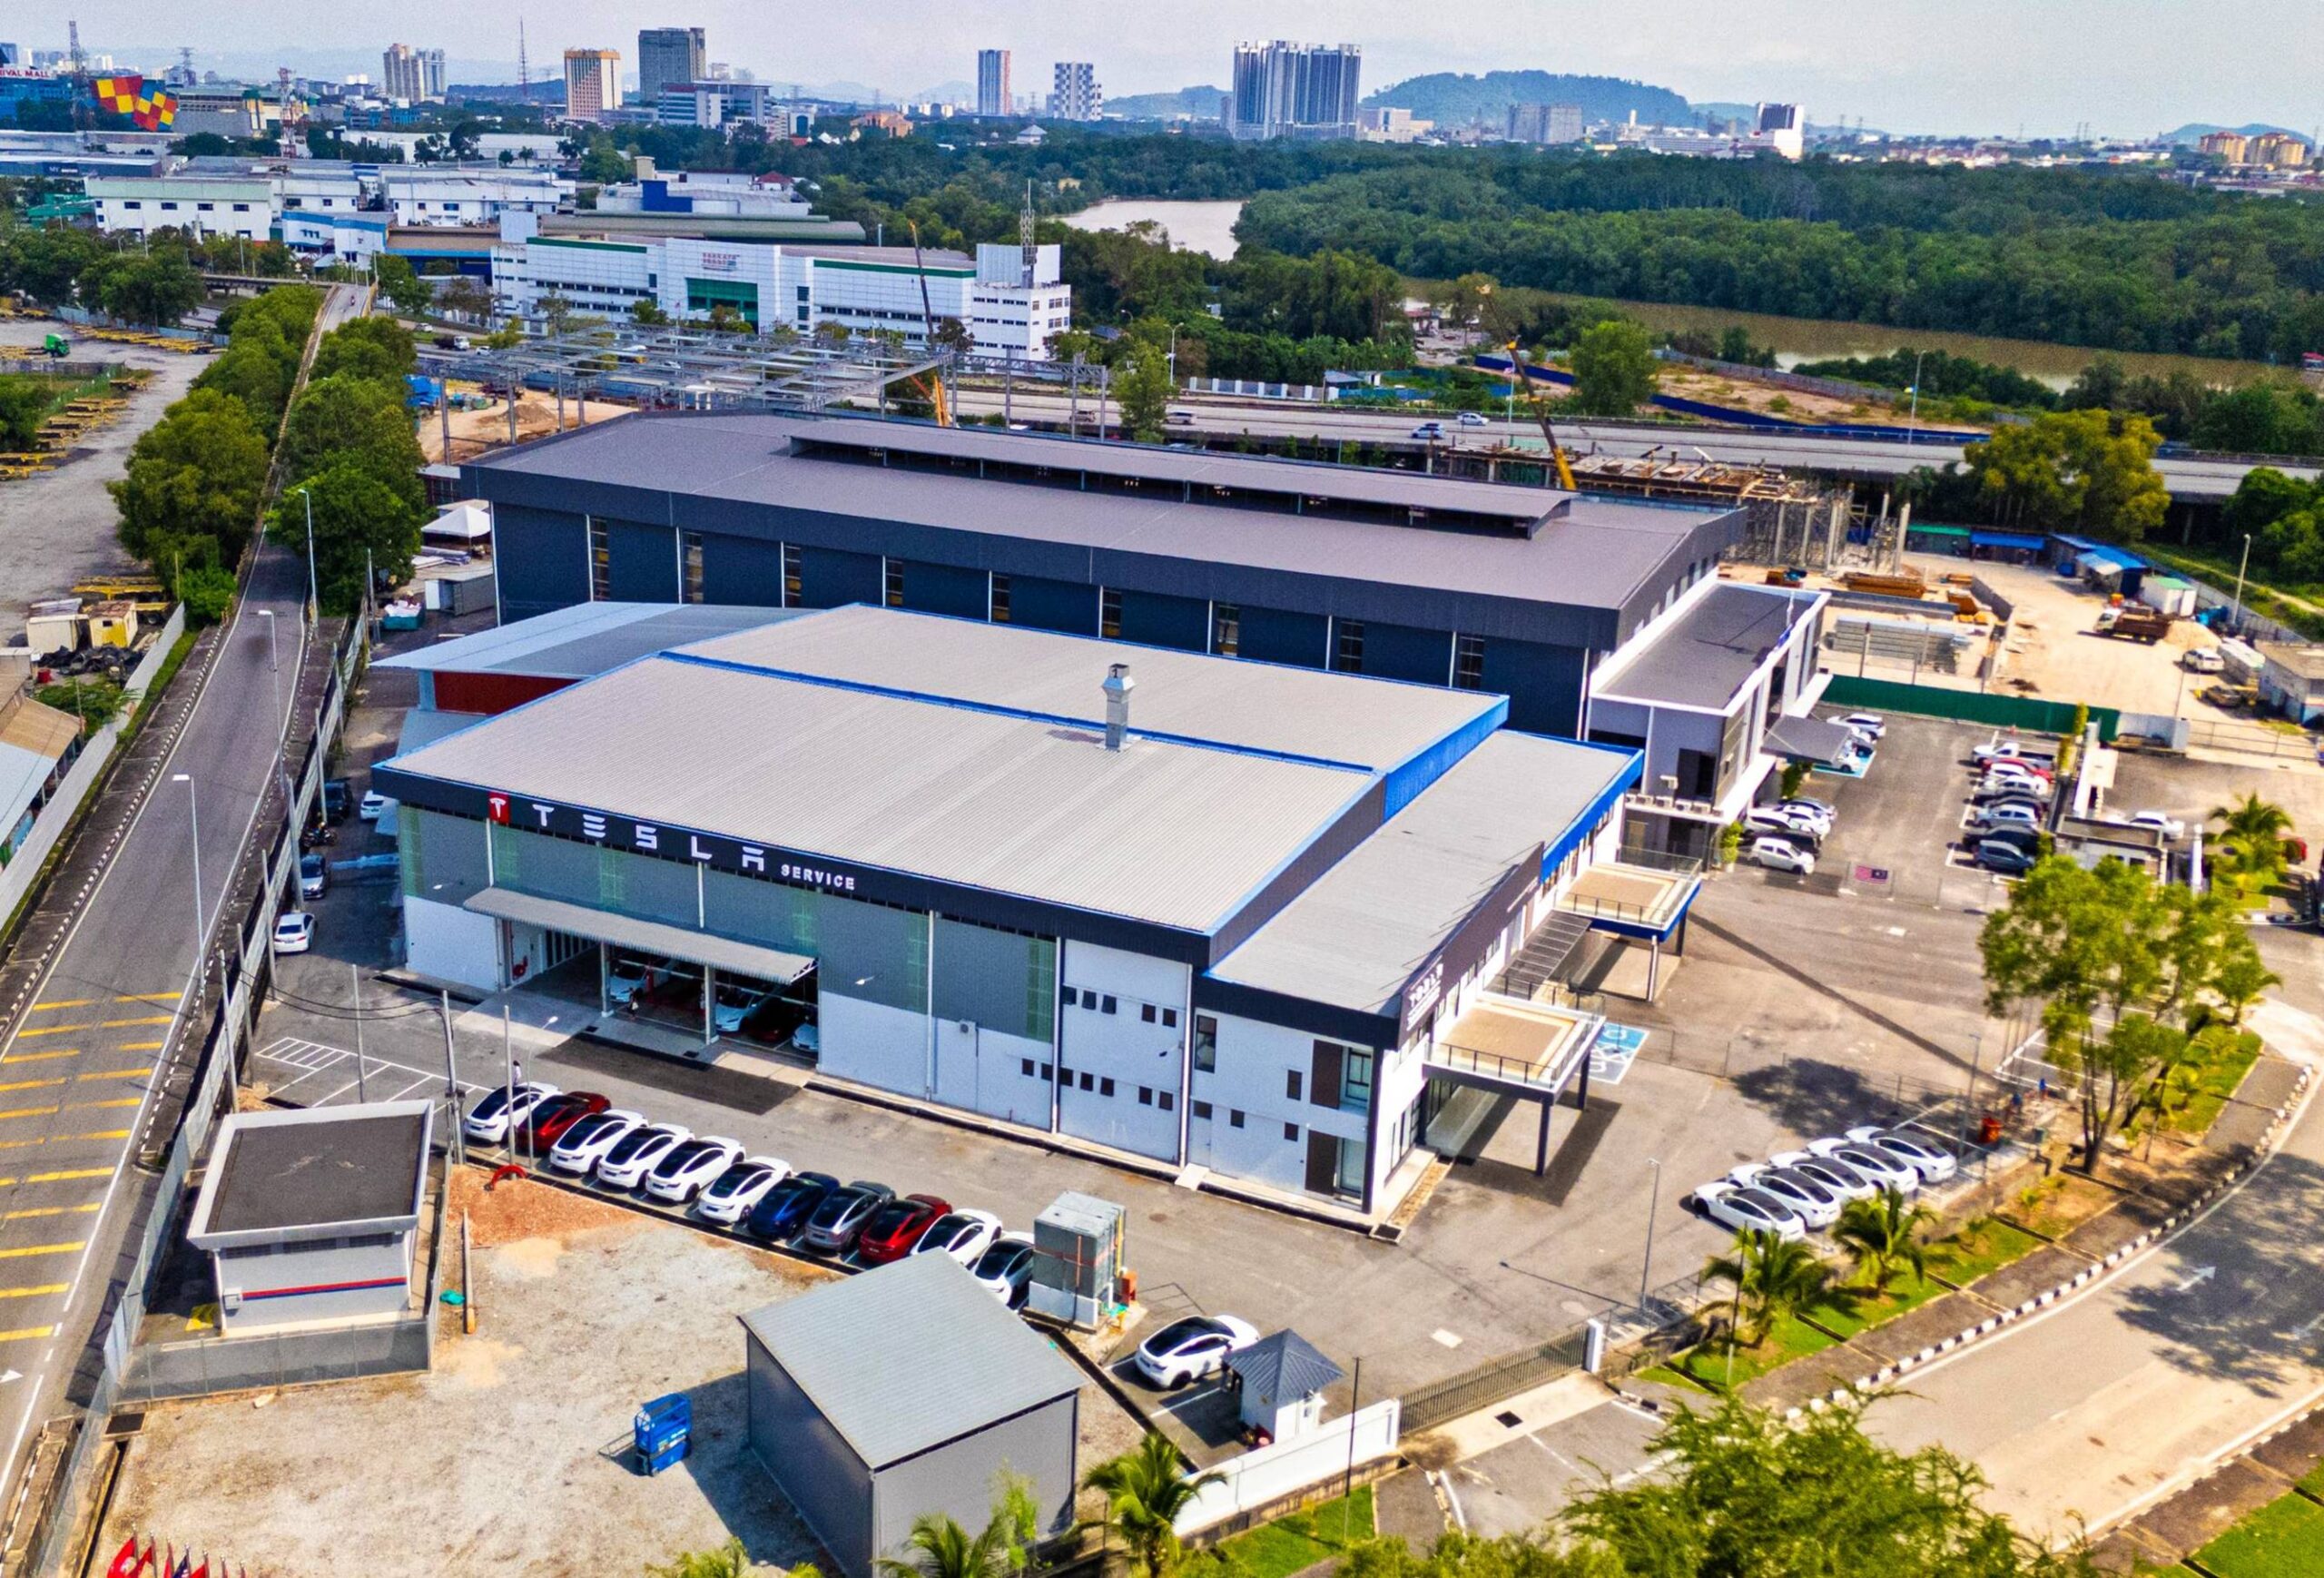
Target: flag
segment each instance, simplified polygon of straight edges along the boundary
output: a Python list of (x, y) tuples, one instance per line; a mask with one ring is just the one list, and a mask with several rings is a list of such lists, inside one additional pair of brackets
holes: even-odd
[(107, 1578), (135, 1578), (139, 1569), (137, 1541), (133, 1535), (125, 1541), (106, 1570)]

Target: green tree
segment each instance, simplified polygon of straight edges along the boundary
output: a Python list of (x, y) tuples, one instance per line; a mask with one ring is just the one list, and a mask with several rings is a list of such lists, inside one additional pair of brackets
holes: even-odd
[(184, 606), (190, 624), (197, 627), (220, 623), (231, 605), (238, 586), (233, 572), (221, 566), (203, 564), (185, 567), (182, 572), (174, 575), (174, 594)]
[(1849, 1200), (1843, 1208), (1832, 1237), (1848, 1252), (1856, 1272), (1877, 1297), (1885, 1294), (1899, 1273), (1908, 1268), (1916, 1280), (1926, 1276), (1925, 1234), (1937, 1218), (1927, 1207), (1908, 1203), (1894, 1187), (1884, 1188), (1876, 1197)]
[(497, 329), (486, 337), (485, 345), (494, 350), (509, 350), (522, 344), (525, 339), (525, 330), (517, 318), (510, 317)]
[[(758, 1569), (750, 1561), (743, 1543), (739, 1536), (731, 1538), (723, 1545), (710, 1550), (681, 1553), (666, 1563), (647, 1563), (645, 1569), (645, 1578), (747, 1578)], [(819, 1570), (810, 1563), (799, 1563), (788, 1569), (784, 1578), (822, 1578)]]
[(1143, 340), (1130, 340), (1124, 350), (1113, 376), (1113, 391), (1119, 405), (1122, 427), (1127, 436), (1141, 442), (1157, 442), (1166, 433), (1168, 402), (1175, 391), (1164, 351)]
[(1128, 1553), (1133, 1578), (1169, 1578), (1180, 1561), (1183, 1548), (1175, 1529), (1176, 1519), (1201, 1490), (1224, 1479), (1215, 1473), (1188, 1477), (1175, 1446), (1167, 1438), (1150, 1430), (1134, 1450), (1098, 1465), (1083, 1478), (1084, 1487), (1100, 1492), (1107, 1499), (1104, 1525), (1121, 1538)]
[(36, 377), (0, 374), (0, 449), (22, 451), (33, 448), (53, 403), (52, 386)]
[(1726, 1321), (1730, 1339), (1756, 1348), (1780, 1322), (1836, 1294), (1827, 1267), (1803, 1241), (1785, 1239), (1772, 1232), (1746, 1229), (1738, 1231), (1730, 1252), (1707, 1261), (1703, 1276), (1729, 1283)]
[(1651, 398), (1657, 386), (1657, 368), (1651, 339), (1644, 328), (1626, 320), (1608, 320), (1583, 331), (1570, 358), (1575, 380), (1574, 391), (1567, 404), (1580, 414), (1611, 417), (1630, 414)]
[(167, 576), (176, 577), (178, 566), (231, 565), (237, 561), (252, 528), (268, 468), (268, 444), (241, 402), (212, 390), (196, 388), (174, 404), (133, 444), (123, 479), (107, 484), (120, 513), (118, 538), (132, 554)]
[(343, 372), (309, 383), (285, 422), (279, 455), (287, 476), (308, 477), (330, 467), (352, 466), (366, 472), (419, 512), (425, 505), (425, 490), (418, 474), (423, 460), (400, 386)]
[(1615, 1572), (1638, 1578), (2095, 1578), (2087, 1555), (2080, 1547), (2055, 1553), (2018, 1534), (2004, 1518), (1977, 1504), (1983, 1481), (1974, 1466), (1936, 1445), (1906, 1455), (1874, 1442), (1862, 1429), (1863, 1404), (1841, 1404), (1792, 1419), (1730, 1399), (1711, 1411), (1681, 1410), (1651, 1444), (1666, 1469), (1627, 1484), (1606, 1483), (1579, 1498), (1561, 1522), (1583, 1545), (1614, 1558)]
[(1492, 310), (1501, 286), (1493, 275), (1478, 270), (1462, 274), (1443, 285), (1433, 295), (1441, 318), (1462, 333), (1472, 343), (1486, 332), (1487, 317)]
[(488, 287), (469, 276), (460, 275), (447, 281), (437, 291), (438, 306), (447, 314), (469, 321), (482, 323), (491, 310), (491, 298)]
[(182, 250), (159, 245), (146, 253), (113, 252), (96, 259), (84, 269), (78, 284), (82, 301), (126, 321), (153, 325), (174, 324), (202, 300), (202, 278)]
[(321, 607), (325, 613), (349, 614), (360, 606), (367, 566), (393, 583), (408, 577), (427, 512), (408, 495), (389, 485), (359, 458), (343, 458), (285, 490), (277, 516), (280, 529), (304, 531), (306, 496), (311, 500), (317, 581)]
[(633, 323), (643, 328), (668, 327), (671, 321), (670, 316), (654, 298), (643, 297), (634, 302), (630, 314)]
[(391, 318), (372, 316), (357, 319), (322, 337), (309, 375), (315, 381), (349, 374), (375, 380), (396, 389), (399, 399), (403, 389), (402, 380), (418, 370), (416, 349), (411, 332)]
[(2239, 800), (2211, 809), (2206, 819), (2221, 824), (2215, 844), (2230, 871), (2258, 885), (2270, 885), (2280, 879), (2287, 863), (2286, 838), (2293, 825), (2290, 816), (2282, 807), (2264, 800), (2253, 790)]
[(1969, 444), (1964, 453), (1968, 473), (1998, 521), (2045, 530), (2078, 530), (2134, 544), (2161, 524), (2170, 498), (2152, 463), (2162, 439), (2147, 418), (2093, 410), (2046, 412), (2029, 423), (2003, 427), (1985, 441)]
[(40, 687), (35, 694), (35, 699), (44, 705), (80, 718), (85, 734), (103, 728), (121, 712), (125, 699), (122, 687), (109, 679), (94, 676), (80, 676)]
[(2240, 1026), (2250, 1009), (2258, 1002), (2269, 987), (2281, 983), (2279, 977), (2266, 967), (2255, 949), (2233, 952), (2217, 966), (2211, 982), (2211, 992), (2230, 1026)]
[(382, 252), (374, 261), (374, 269), (379, 287), (398, 310), (408, 315), (417, 316), (426, 313), (434, 304), (433, 288), (419, 276), (407, 258)]

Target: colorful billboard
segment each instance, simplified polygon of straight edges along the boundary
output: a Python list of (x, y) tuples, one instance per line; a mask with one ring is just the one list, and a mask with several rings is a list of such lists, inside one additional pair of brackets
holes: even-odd
[(171, 127), (178, 109), (177, 97), (158, 88), (148, 91), (142, 74), (98, 76), (92, 81), (92, 94), (100, 106), (114, 113), (128, 116), (140, 130), (161, 131)]

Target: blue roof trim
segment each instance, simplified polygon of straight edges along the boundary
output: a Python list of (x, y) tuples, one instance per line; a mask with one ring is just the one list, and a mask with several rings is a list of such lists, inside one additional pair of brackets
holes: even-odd
[(2000, 547), (2037, 550), (2044, 544), (2043, 535), (2000, 531), (1972, 530), (1971, 539), (1974, 546), (1989, 547)]
[(1627, 792), (1642, 779), (1644, 753), (1640, 750), (1586, 741), (1560, 741), (1623, 756), (1627, 764), (1604, 788), (1569, 824), (1557, 840), (1545, 847), (1539, 873), (1545, 883), (1563, 859), (1590, 838)]
[[(854, 693), (947, 707), (1005, 718), (1104, 732), (1104, 720), (1046, 713), (796, 671), (771, 667), (667, 649), (653, 656), (658, 659), (724, 671), (801, 683)], [(1142, 739), (1296, 764), (1374, 776), (1376, 770), (1364, 764), (1167, 733), (1132, 728), (1128, 733)]]

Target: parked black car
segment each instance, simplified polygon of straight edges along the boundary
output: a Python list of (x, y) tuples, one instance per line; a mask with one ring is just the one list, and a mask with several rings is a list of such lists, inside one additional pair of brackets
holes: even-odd
[(754, 1207), (744, 1223), (747, 1233), (771, 1242), (785, 1242), (795, 1237), (826, 1199), (842, 1188), (839, 1179), (812, 1171), (794, 1174), (775, 1185)]

